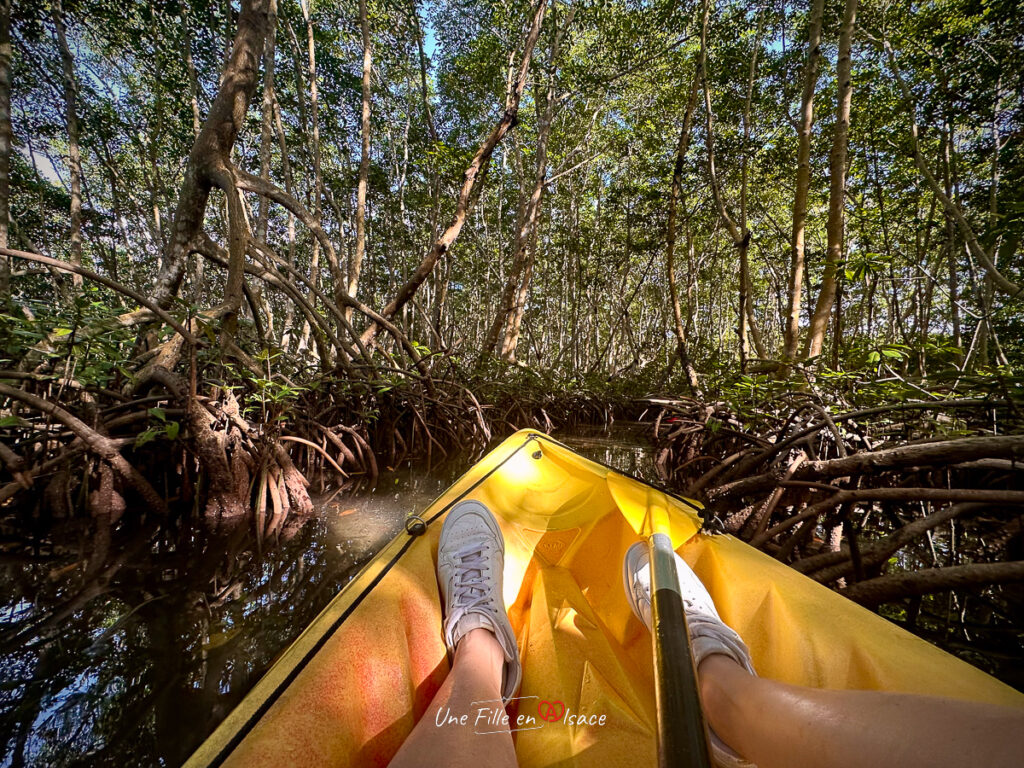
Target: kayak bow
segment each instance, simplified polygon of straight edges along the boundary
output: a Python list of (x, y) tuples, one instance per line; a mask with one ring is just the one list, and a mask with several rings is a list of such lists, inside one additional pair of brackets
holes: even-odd
[(517, 636), (524, 671), (521, 693), (509, 708), (513, 733), (521, 766), (634, 766), (657, 761), (658, 713), (651, 635), (633, 615), (622, 588), (621, 565), (625, 550), (634, 542), (660, 532), (706, 584), (724, 621), (744, 637), (760, 675), (791, 683), (839, 689), (881, 689), (1024, 706), (1024, 696), (972, 666), (940, 650), (734, 538), (700, 534), (700, 506), (584, 458), (545, 435), (526, 429), (509, 437), (473, 467), (381, 551), (324, 609), (186, 763), (187, 768), (386, 765), (428, 706), (449, 668), (441, 631), (441, 607), (435, 569), (439, 520), (462, 498), (478, 499), (495, 512), (506, 541), (504, 600)]

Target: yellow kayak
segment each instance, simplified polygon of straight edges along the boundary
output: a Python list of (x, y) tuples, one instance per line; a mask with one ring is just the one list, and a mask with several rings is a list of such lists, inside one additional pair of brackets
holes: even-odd
[(750, 648), (758, 674), (790, 683), (837, 689), (877, 689), (936, 695), (1024, 707), (1024, 695), (972, 666), (940, 650), (734, 538), (701, 534), (700, 504), (674, 496), (580, 456), (544, 434), (524, 429), (502, 442), (415, 519), (342, 590), (187, 762), (187, 768), (230, 766), (385, 766), (422, 715), (448, 672), (435, 563), (441, 520), (454, 503), (466, 498), (480, 500), (495, 513), (506, 541), (504, 596), (523, 662), (523, 686), (510, 714), (534, 719), (540, 726), (513, 733), (520, 766), (636, 766), (656, 760), (655, 689), (650, 635), (631, 611), (622, 587), (621, 561), (628, 546), (667, 524), (673, 545), (706, 584), (724, 621), (737, 630)]

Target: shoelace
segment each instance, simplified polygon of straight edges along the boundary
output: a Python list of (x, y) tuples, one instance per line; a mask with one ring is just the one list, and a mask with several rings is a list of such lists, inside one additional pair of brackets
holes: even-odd
[(466, 546), (456, 552), (455, 557), (461, 564), (461, 568), (457, 570), (452, 582), (453, 602), (458, 612), (464, 614), (489, 602), (492, 596), (486, 588), (484, 576), (488, 567), (485, 558), (485, 554), (489, 548), (487, 544)]

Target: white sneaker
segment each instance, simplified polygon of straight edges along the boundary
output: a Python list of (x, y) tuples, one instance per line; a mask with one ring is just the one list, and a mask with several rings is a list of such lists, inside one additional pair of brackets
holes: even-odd
[(478, 501), (467, 500), (459, 503), (450, 510), (444, 522), (439, 541), (437, 570), (444, 604), (443, 636), (449, 653), (453, 656), (460, 639), (473, 629), (484, 628), (492, 632), (502, 648), (506, 662), (503, 674), (502, 697), (506, 704), (515, 695), (521, 682), (522, 672), (515, 636), (503, 605), (502, 584), (504, 557), (504, 541), (494, 516), (487, 507)]
[[(674, 554), (680, 592), (691, 641), (691, 649), (696, 667), (709, 655), (722, 654), (737, 662), (749, 672), (755, 674), (748, 648), (738, 634), (722, 621), (707, 590), (693, 571), (679, 555)], [(627, 597), (634, 614), (652, 631), (652, 614), (649, 554), (647, 542), (637, 542), (630, 547), (625, 556), (623, 566), (624, 585)], [(714, 731), (709, 729), (712, 752), (716, 764), (728, 768), (753, 768), (753, 764), (745, 760), (721, 740)]]

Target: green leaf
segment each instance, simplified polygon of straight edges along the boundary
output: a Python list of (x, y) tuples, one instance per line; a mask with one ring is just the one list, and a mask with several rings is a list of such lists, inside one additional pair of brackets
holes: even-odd
[(137, 436), (134, 446), (137, 449), (143, 446), (157, 437), (159, 431), (152, 429), (148, 429)]
[(880, 361), (881, 357), (878, 351), (872, 351), (868, 354), (867, 361), (870, 364), (876, 364)]
[(6, 427), (19, 426), (22, 422), (20, 418), (14, 415), (0, 418), (0, 428)]
[(153, 417), (157, 419), (162, 422), (166, 422), (167, 419), (165, 410), (161, 408), (157, 407), (153, 407), (148, 410), (148, 413)]
[(165, 429), (166, 436), (171, 440), (175, 440), (178, 436), (180, 431), (180, 423), (176, 421), (171, 421), (166, 424)]

